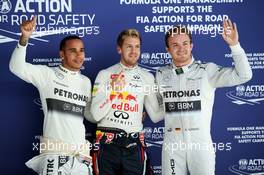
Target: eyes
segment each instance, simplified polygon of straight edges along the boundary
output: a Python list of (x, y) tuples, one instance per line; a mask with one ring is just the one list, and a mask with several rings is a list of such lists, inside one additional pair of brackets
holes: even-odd
[(187, 42), (179, 43), (173, 43), (169, 45), (169, 47), (176, 48), (178, 48), (182, 46), (185, 47), (189, 47), (190, 45), (190, 43), (186, 41)]
[(72, 48), (68, 49), (69, 53), (74, 54), (80, 53), (84, 53), (85, 51), (84, 47), (83, 49), (82, 47), (79, 51), (77, 48)]
[(135, 48), (136, 49), (140, 49), (140, 45), (134, 45), (136, 46), (132, 45), (128, 45), (124, 48), (128, 49), (132, 49)]

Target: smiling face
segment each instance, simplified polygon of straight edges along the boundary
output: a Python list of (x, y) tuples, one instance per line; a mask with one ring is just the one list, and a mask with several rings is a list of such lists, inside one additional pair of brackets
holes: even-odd
[(192, 51), (193, 45), (188, 35), (186, 34), (173, 34), (175, 35), (171, 35), (168, 39), (168, 45), (166, 48), (166, 49), (171, 56), (173, 60), (173, 62), (177, 67), (181, 67), (190, 63), (192, 59)]
[(62, 66), (71, 71), (79, 71), (83, 64), (85, 56), (84, 44), (83, 44), (82, 40), (78, 39), (70, 39), (65, 42), (65, 46), (60, 50), (60, 56), (62, 59)]
[(140, 55), (140, 39), (138, 37), (128, 36), (124, 38), (122, 45), (117, 47), (118, 52), (121, 56), (121, 63), (126, 66), (129, 67), (134, 67), (136, 65)]
[(135, 66), (140, 56), (141, 41), (141, 37), (139, 32), (135, 29), (126, 29), (119, 33), (117, 40), (117, 50), (121, 57), (121, 58), (120, 62), (124, 65), (131, 68)]

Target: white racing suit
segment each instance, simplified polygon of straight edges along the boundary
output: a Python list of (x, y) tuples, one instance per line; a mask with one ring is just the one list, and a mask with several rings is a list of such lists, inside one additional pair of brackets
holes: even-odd
[(91, 84), (90, 79), (78, 72), (73, 72), (68, 70), (61, 66), (52, 68), (42, 65), (33, 65), (26, 62), (26, 48), (18, 44), (13, 53), (10, 62), (10, 69), (15, 75), (38, 88), (44, 114), (43, 136), (39, 145), (39, 150), (41, 154), (28, 161), (26, 165), (34, 170), (39, 174), (47, 174), (51, 175), (64, 174), (91, 174), (91, 168), (90, 164), (91, 160), (90, 155), (90, 145), (85, 139), (85, 128), (83, 122), (85, 107), (91, 100)]
[[(137, 66), (133, 68), (128, 68), (119, 63), (99, 72), (95, 81), (93, 92), (93, 98), (91, 107), (91, 111), (93, 119), (98, 123), (98, 127), (102, 127), (115, 128), (121, 129), (129, 133), (142, 131), (143, 127), (142, 121), (142, 117), (143, 107), (145, 107), (148, 114), (153, 122), (157, 122), (163, 119), (164, 112), (161, 109), (157, 100), (156, 93), (159, 91), (154, 81), (154, 76), (150, 73)], [(110, 84), (111, 80), (117, 76), (122, 70), (126, 85), (122, 90), (116, 92), (111, 90)]]
[(202, 63), (193, 59), (191, 63), (181, 68), (176, 68), (173, 64), (159, 69), (156, 74), (156, 80), (159, 86), (165, 109), (165, 132), (162, 153), (162, 175), (187, 175), (188, 170), (191, 175), (215, 175), (215, 153), (211, 137), (210, 130), (211, 120), (215, 89), (219, 87), (232, 86), (247, 82), (252, 78), (252, 72), (248, 60), (244, 51), (239, 44), (231, 47), (235, 67), (221, 67), (213, 63)]
[[(143, 114), (143, 107), (145, 107), (148, 114), (153, 122), (158, 122), (164, 118), (164, 112), (162, 107), (160, 107), (156, 96), (158, 89), (154, 82), (154, 76), (150, 73), (137, 66), (133, 68), (128, 68), (119, 63), (101, 71), (97, 76), (93, 90), (93, 98), (91, 107), (91, 111), (93, 118), (97, 123), (96, 143), (99, 143), (99, 150), (93, 154), (94, 170), (95, 174), (106, 175), (119, 175), (117, 174), (137, 175), (148, 174), (152, 172), (148, 165), (148, 159), (145, 150), (144, 133), (142, 133), (143, 126), (142, 122)], [(117, 91), (113, 91), (110, 85), (111, 80), (119, 76), (121, 70), (125, 80), (125, 87)]]

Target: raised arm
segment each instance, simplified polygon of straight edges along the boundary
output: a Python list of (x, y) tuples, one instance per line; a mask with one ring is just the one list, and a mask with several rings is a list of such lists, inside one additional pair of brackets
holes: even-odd
[(21, 31), (21, 34), (18, 46), (17, 46), (12, 55), (10, 62), (10, 71), (19, 76), (21, 73), (21, 68), (26, 67), (26, 59), (25, 61), (26, 55), (26, 48), (28, 41), (30, 37), (34, 31), (36, 26), (36, 17), (32, 17), (34, 18), (30, 20), (23, 21), (20, 27)]
[(208, 69), (208, 74), (209, 80), (213, 87), (217, 87), (230, 86), (236, 85), (244, 83), (248, 81), (252, 78), (252, 71), (248, 61), (248, 59), (245, 52), (242, 48), (239, 43), (239, 37), (237, 28), (236, 24), (231, 22), (231, 20), (225, 20), (223, 23), (223, 27), (224, 31), (222, 35), (222, 36), (225, 41), (229, 46), (230, 47), (234, 62), (235, 66), (236, 67), (220, 67), (214, 64), (209, 64)]
[(9, 65), (10, 71), (20, 78), (28, 82), (33, 84), (37, 87), (40, 86), (41, 80), (39, 77), (44, 75), (41, 74), (42, 71), (43, 73), (42, 69), (46, 69), (46, 67), (41, 65), (33, 65), (29, 63), (26, 62), (26, 50), (28, 41), (30, 37), (34, 31), (36, 26), (36, 17), (33, 17), (33, 19), (25, 21), (22, 22), (21, 27), (21, 34), (19, 42), (13, 52), (10, 61)]

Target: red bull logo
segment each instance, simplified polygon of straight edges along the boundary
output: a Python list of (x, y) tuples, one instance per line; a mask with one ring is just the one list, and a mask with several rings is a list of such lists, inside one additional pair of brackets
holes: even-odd
[(113, 92), (115, 91), (111, 92), (110, 97), (111, 102), (112, 100), (117, 99), (121, 101), (121, 103), (119, 104), (112, 104), (112, 109), (117, 110), (133, 112), (138, 112), (138, 108), (139, 108), (137, 103), (130, 104), (132, 103), (129, 102), (137, 102), (137, 98), (128, 92)]
[[(110, 77), (110, 79), (114, 79), (118, 77), (119, 75), (120, 74), (111, 74)], [(124, 75), (122, 75), (120, 76), (124, 77)]]
[(136, 102), (137, 100), (136, 96), (135, 96), (131, 94), (128, 93), (130, 92), (116, 92), (112, 91), (110, 95), (110, 99), (111, 101), (115, 99), (118, 99), (122, 101), (123, 102), (128, 102), (132, 101)]
[(111, 101), (115, 99), (117, 96), (116, 94), (112, 93), (110, 95), (110, 99)]
[(135, 96), (134, 96), (130, 94), (126, 96), (125, 100), (130, 101), (137, 101)]
[(128, 112), (126, 111), (133, 112), (138, 112), (138, 107), (139, 109), (138, 104), (130, 105), (132, 104), (126, 103), (121, 102), (120, 104), (112, 104), (112, 109), (117, 110), (125, 111)]

